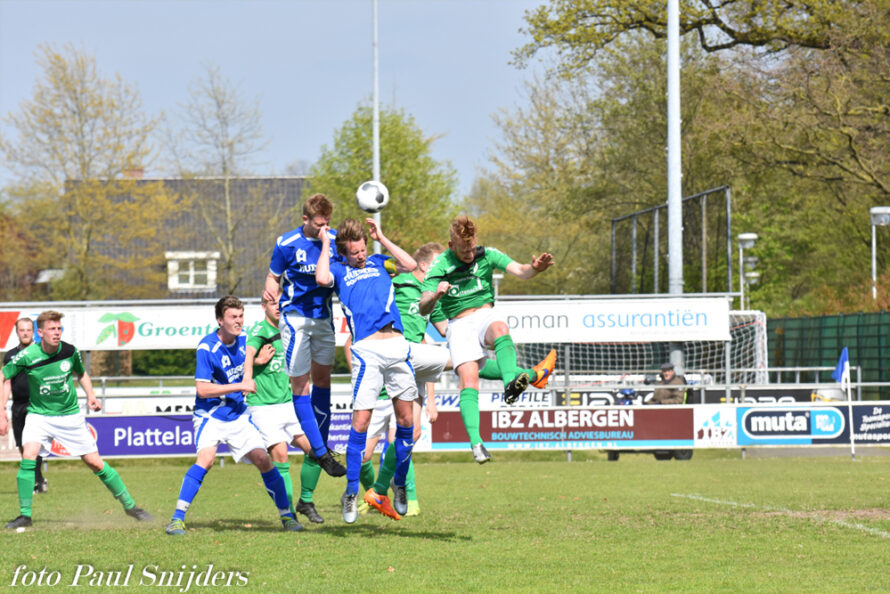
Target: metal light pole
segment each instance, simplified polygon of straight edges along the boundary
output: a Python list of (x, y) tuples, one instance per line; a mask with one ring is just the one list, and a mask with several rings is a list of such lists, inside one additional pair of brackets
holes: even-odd
[[(379, 62), (378, 53), (378, 11), (377, 0), (373, 0), (373, 75), (373, 91), (372, 108), (373, 112), (372, 121), (372, 153), (373, 165), (372, 176), (374, 181), (380, 182), (380, 133), (379, 100), (378, 66)], [(374, 240), (374, 253), (378, 254), (382, 251), (380, 243)], [(374, 219), (379, 227), (382, 215), (378, 212), (374, 214)]]
[(872, 259), (871, 263), (872, 267), (872, 288), (873, 300), (877, 300), (877, 295), (876, 282), (877, 278), (876, 259), (876, 226), (885, 226), (890, 224), (890, 207), (884, 206), (879, 206), (870, 208), (870, 215), (872, 228), (871, 255)]
[(740, 309), (745, 310), (745, 289), (748, 282), (744, 268), (744, 250), (752, 248), (759, 237), (756, 233), (740, 233), (737, 237), (739, 252), (739, 269), (740, 289), (741, 293), (740, 300)]

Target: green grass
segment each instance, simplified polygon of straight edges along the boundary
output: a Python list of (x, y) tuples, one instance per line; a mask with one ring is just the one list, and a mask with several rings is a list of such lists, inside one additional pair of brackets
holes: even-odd
[[(338, 509), (344, 480), (322, 477), (315, 501), (326, 522), (297, 533), (283, 533), (254, 468), (228, 463), (211, 471), (187, 517), (188, 535), (176, 538), (163, 534), (189, 460), (112, 461), (138, 502), (157, 516), (149, 526), (132, 521), (84, 466), (57, 461), (49, 465), (50, 493), (35, 498), (35, 526), (23, 534), (4, 533), (0, 589), (10, 585), (16, 566), (60, 571), (62, 584), (71, 583), (78, 563), (109, 571), (136, 567), (127, 592), (138, 589), (139, 572), (179, 571), (180, 567), (248, 572), (248, 583), (238, 591), (377, 592), (387, 591), (510, 592), (628, 591), (791, 591), (846, 592), (888, 589), (887, 552), (890, 541), (890, 457), (760, 458), (741, 459), (738, 452), (697, 451), (691, 462), (656, 462), (650, 455), (624, 455), (619, 462), (607, 462), (600, 453), (575, 452), (570, 464), (563, 453), (493, 453), (496, 462), (480, 467), (470, 461), (470, 454), (417, 455), (421, 516), (394, 522), (376, 514), (361, 516), (355, 525), (344, 525)], [(0, 465), (0, 494), (7, 520), (17, 515), (14, 464)]]

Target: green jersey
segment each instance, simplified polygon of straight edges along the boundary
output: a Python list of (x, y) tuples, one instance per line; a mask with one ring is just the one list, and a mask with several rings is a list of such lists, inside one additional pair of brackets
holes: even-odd
[(28, 412), (48, 416), (61, 416), (78, 414), (80, 409), (72, 375), (82, 376), (85, 371), (80, 353), (73, 345), (61, 341), (58, 348), (53, 354), (47, 354), (38, 343), (33, 343), (18, 353), (3, 369), (5, 378), (10, 379), (21, 373), (27, 374), (30, 396)]
[(419, 343), (423, 341), (429, 320), (436, 322), (447, 320), (447, 318), (438, 302), (431, 315), (423, 316), (419, 314), (419, 303), (422, 292), (422, 283), (411, 273), (404, 273), (396, 276), (392, 279), (395, 295), (395, 301), (401, 317), (404, 337), (410, 342)]
[(246, 342), (247, 346), (255, 348), (258, 354), (261, 348), (266, 344), (272, 344), (275, 349), (275, 353), (270, 361), (262, 365), (254, 363), (253, 376), (257, 389), (255, 394), (247, 394), (247, 404), (251, 406), (279, 404), (291, 401), (292, 397), (289, 380), (285, 370), (283, 346), (279, 329), (271, 324), (264, 318), (260, 323), (255, 325), (250, 331)]
[(513, 260), (505, 254), (494, 248), (478, 246), (474, 261), (469, 264), (462, 262), (451, 249), (440, 254), (433, 262), (422, 284), (422, 292), (435, 292), (440, 281), (446, 281), (453, 286), (439, 301), (448, 319), (453, 319), (462, 311), (494, 302), (492, 276), (495, 270), (504, 270)]

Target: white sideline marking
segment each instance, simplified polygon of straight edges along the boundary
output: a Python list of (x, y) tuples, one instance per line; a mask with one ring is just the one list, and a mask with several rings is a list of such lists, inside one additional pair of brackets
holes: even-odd
[(868, 533), (881, 538), (890, 539), (890, 533), (858, 523), (849, 522), (842, 520), (824, 518), (814, 515), (810, 515), (805, 512), (795, 512), (786, 508), (759, 505), (704, 497), (699, 495), (672, 493), (672, 497), (682, 498), (721, 505), (743, 508), (747, 508), (770, 512), (776, 512), (791, 516), (798, 516), (805, 513), (807, 518), (820, 521), (827, 522), (840, 526)]

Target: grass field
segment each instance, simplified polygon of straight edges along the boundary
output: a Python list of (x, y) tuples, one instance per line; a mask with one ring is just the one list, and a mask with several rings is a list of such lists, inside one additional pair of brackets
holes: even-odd
[[(297, 533), (282, 533), (272, 505), (253, 467), (228, 463), (211, 471), (187, 517), (188, 535), (174, 538), (163, 534), (189, 460), (112, 461), (138, 502), (157, 516), (153, 524), (138, 524), (126, 516), (98, 480), (79, 463), (53, 462), (49, 468), (50, 493), (35, 498), (34, 527), (21, 534), (3, 533), (0, 591), (10, 587), (17, 567), (58, 572), (59, 587), (71, 585), (79, 565), (90, 564), (107, 581), (88, 590), (156, 590), (161, 573), (187, 569), (179, 588), (166, 586), (165, 591), (185, 591), (190, 572), (242, 572), (238, 591), (372, 592), (769, 591), (861, 592), (890, 589), (890, 457), (749, 458), (730, 451), (698, 451), (690, 462), (656, 462), (650, 455), (624, 455), (619, 462), (607, 462), (601, 453), (575, 453), (570, 464), (563, 453), (493, 453), (495, 462), (477, 467), (467, 454), (418, 455), (418, 485), (422, 514), (396, 523), (377, 514), (361, 515), (357, 524), (345, 525), (338, 506), (345, 479), (322, 478), (315, 501), (326, 522)], [(16, 517), (15, 464), (0, 465), (0, 508), (6, 520)], [(134, 569), (126, 588), (106, 586), (114, 571), (126, 573), (131, 563)], [(191, 585), (189, 592), (207, 590)], [(78, 582), (89, 587), (89, 576)]]

